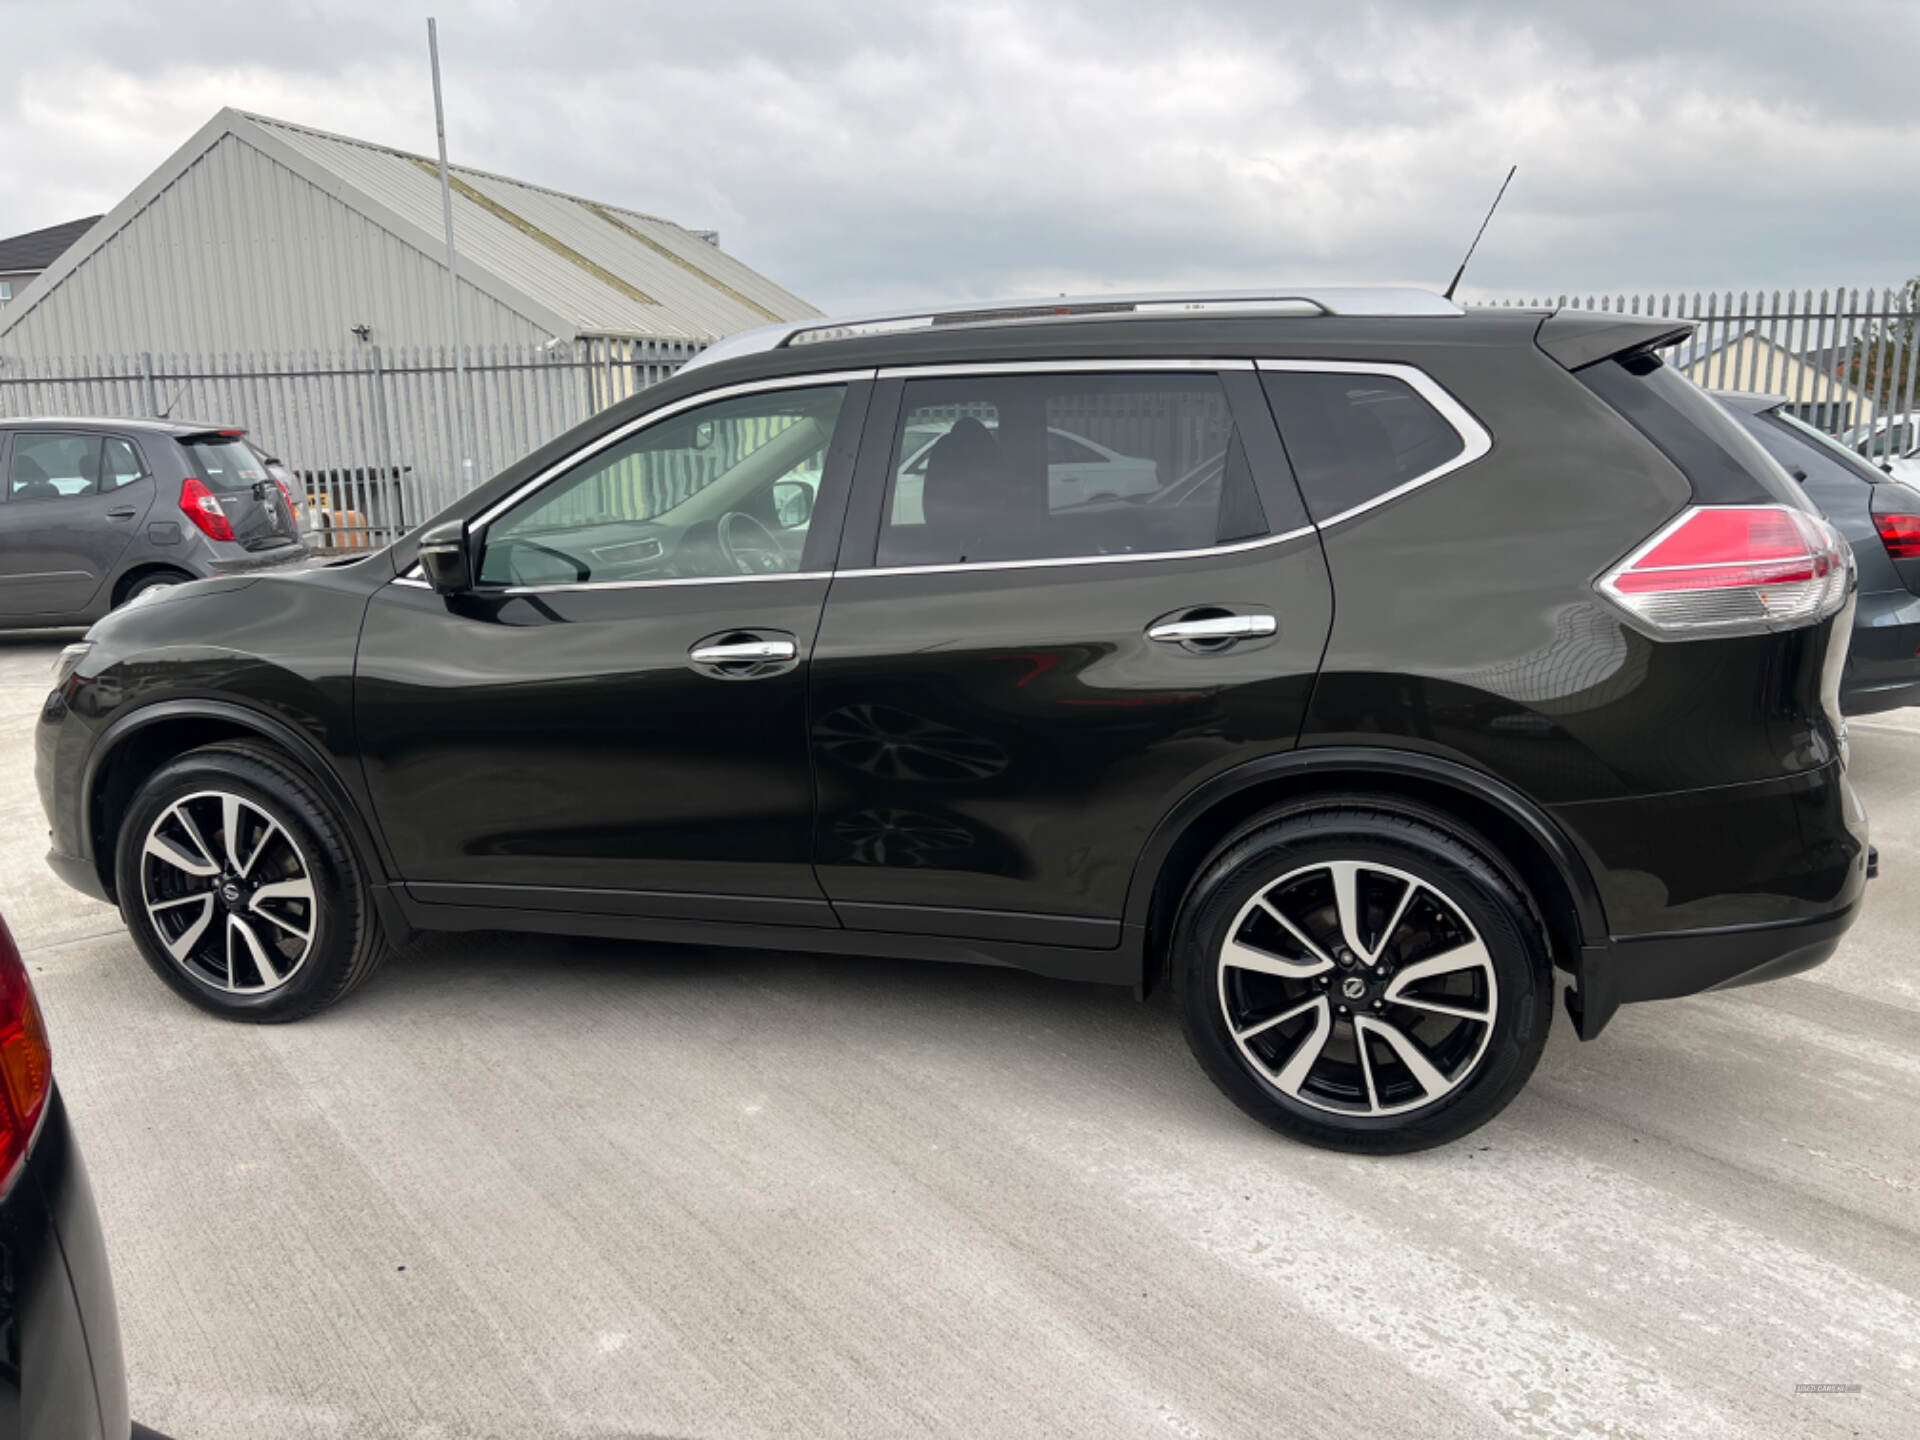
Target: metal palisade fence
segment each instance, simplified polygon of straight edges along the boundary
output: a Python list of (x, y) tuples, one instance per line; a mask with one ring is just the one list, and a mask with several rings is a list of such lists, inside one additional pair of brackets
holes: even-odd
[(1916, 324), (1920, 319), (1920, 279), (1897, 288), (1766, 291), (1565, 295), (1496, 302), (1502, 306), (1568, 308), (1694, 323), (1693, 338), (1669, 352), (1667, 358), (1708, 389), (1784, 395), (1799, 416), (1876, 454), (1911, 443), (1912, 425), (1898, 423), (1914, 413), (1920, 393)]
[(245, 428), (254, 442), (301, 478), (309, 501), (309, 525), (322, 543), (345, 548), (384, 543), (416, 525), (468, 490), (595, 413), (670, 376), (702, 347), (697, 343), (598, 338), (538, 346), (468, 346), (465, 368), (469, 407), (468, 469), (461, 467), (452, 349), (388, 349), (369, 343), (341, 353), (101, 356), (39, 360), (0, 358), (0, 418), (60, 416), (183, 419)]

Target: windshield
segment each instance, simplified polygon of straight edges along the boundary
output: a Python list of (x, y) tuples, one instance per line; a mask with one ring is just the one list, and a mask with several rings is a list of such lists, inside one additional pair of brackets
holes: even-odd
[(243, 439), (195, 440), (183, 442), (197, 476), (216, 492), (250, 491), (255, 484), (272, 478), (260, 457)]
[(1845, 466), (1850, 472), (1872, 482), (1879, 482), (1886, 478), (1883, 472), (1867, 461), (1862, 459), (1860, 455), (1825, 432), (1780, 407), (1772, 412), (1773, 419), (1810, 443), (1816, 444), (1827, 457)]

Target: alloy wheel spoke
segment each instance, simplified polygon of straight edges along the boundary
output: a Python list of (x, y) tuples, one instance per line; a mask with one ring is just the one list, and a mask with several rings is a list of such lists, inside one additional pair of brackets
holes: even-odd
[(1297, 925), (1263, 895), (1258, 902), (1261, 909), (1287, 931), (1313, 958), (1312, 968), (1303, 973), (1309, 976), (1334, 967), (1332, 958)]
[(1487, 1023), (1493, 1018), (1487, 1010), (1468, 1008), (1442, 1001), (1401, 995), (1392, 999), (1390, 1003), (1445, 1015)]
[(292, 900), (305, 901), (310, 907), (315, 901), (314, 888), (310, 879), (303, 875), (263, 884), (253, 891), (250, 908), (257, 909), (262, 901)]
[(192, 900), (198, 900), (202, 905), (201, 911), (176, 938), (168, 939), (162, 931), (160, 938), (171, 956), (176, 960), (183, 960), (193, 949), (207, 930), (214, 915), (214, 896), (207, 894), (171, 903), (182, 906)]
[(1301, 1087), (1324, 1050), (1333, 1029), (1330, 1006), (1323, 995), (1310, 1002), (1315, 1011), (1314, 1029), (1304, 1039), (1273, 1078), (1275, 1085), (1284, 1092), (1297, 1098)]
[(1418, 887), (1418, 883), (1409, 880), (1397, 905), (1372, 951), (1367, 954), (1368, 962), (1374, 962), (1379, 960), (1403, 920)]
[(1254, 1038), (1272, 1028), (1293, 1019), (1323, 1003), (1321, 997), (1315, 996), (1304, 1002), (1247, 1028), (1235, 1032), (1236, 1039), (1243, 1041)]
[(1369, 957), (1372, 951), (1364, 942), (1362, 934), (1362, 916), (1358, 892), (1360, 875), (1364, 867), (1356, 862), (1334, 861), (1327, 864), (1334, 892), (1338, 920), (1345, 945), (1358, 957)]
[(1289, 979), (1308, 979), (1332, 967), (1331, 962), (1321, 959), (1306, 961), (1294, 961), (1255, 948), (1235, 940), (1228, 940), (1223, 947), (1222, 962), (1226, 966)]
[(180, 801), (169, 811), (179, 822), (196, 847), (205, 864), (211, 867), (206, 873), (215, 875), (220, 871), (214, 849), (207, 841), (193, 818), (186, 801)]
[(288, 934), (304, 942), (311, 938), (311, 931), (300, 927), (268, 910), (255, 908), (254, 912), (257, 918), (267, 921)]
[(238, 796), (227, 794), (221, 796), (222, 824), (223, 835), (228, 865), (237, 873), (244, 873), (239, 849), (241, 812), (241, 802)]
[(1407, 987), (1435, 977), (1471, 969), (1482, 971), (1491, 979), (1492, 973), (1491, 959), (1481, 940), (1473, 939), (1461, 945), (1403, 967), (1395, 973), (1384, 998), (1391, 1002), (1415, 1003), (1403, 1000), (1403, 992)]
[(1368, 1113), (1377, 1113), (1381, 1107), (1378, 1090), (1372, 1067), (1372, 1060), (1365, 1031), (1356, 1024), (1355, 1043), (1364, 1085)]
[(1433, 1065), (1416, 1041), (1391, 1023), (1371, 1016), (1355, 1016), (1355, 1026), (1363, 1048), (1366, 1035), (1377, 1035), (1394, 1051), (1396, 1056), (1411, 1073), (1429, 1099), (1438, 1098), (1452, 1088), (1452, 1082)]
[(198, 878), (208, 878), (219, 875), (219, 866), (209, 858), (201, 858), (190, 854), (172, 839), (159, 833), (158, 828), (149, 835), (144, 848), (145, 853), (180, 871)]
[(267, 950), (246, 920), (236, 914), (230, 914), (228, 918), (227, 955), (229, 987), (239, 989), (235, 977), (233, 937), (239, 935), (259, 977), (269, 988), (279, 982), (282, 977), (267, 956)]

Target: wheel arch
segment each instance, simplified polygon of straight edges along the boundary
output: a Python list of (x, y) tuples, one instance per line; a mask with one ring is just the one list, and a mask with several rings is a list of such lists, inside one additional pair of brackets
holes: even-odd
[(147, 577), (158, 574), (178, 575), (182, 584), (197, 578), (186, 566), (166, 561), (143, 560), (129, 566), (115, 577), (108, 589), (108, 609), (118, 609), (134, 586)]
[(1180, 800), (1156, 826), (1135, 866), (1128, 890), (1126, 922), (1143, 933), (1141, 993), (1150, 992), (1163, 968), (1181, 904), (1192, 879), (1221, 844), (1281, 805), (1322, 794), (1362, 796), (1417, 815), (1437, 813), (1480, 834), (1541, 914), (1557, 966), (1577, 971), (1581, 949), (1608, 944), (1604, 907), (1588, 865), (1566, 833), (1544, 810), (1497, 778), (1454, 761), (1413, 752), (1359, 746), (1306, 748), (1253, 760), (1209, 779)]
[(82, 842), (109, 897), (115, 897), (114, 865), (120, 819), (139, 786), (165, 761), (194, 749), (228, 740), (264, 741), (309, 777), (332, 805), (377, 896), (384, 898), (388, 872), (354, 795), (317, 745), (286, 722), (232, 702), (208, 700), (171, 700), (148, 705), (119, 718), (103, 732), (90, 753), (82, 781)]

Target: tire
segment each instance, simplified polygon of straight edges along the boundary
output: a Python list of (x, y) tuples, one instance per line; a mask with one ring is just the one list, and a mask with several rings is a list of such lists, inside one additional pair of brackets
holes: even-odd
[(142, 576), (131, 585), (120, 598), (115, 608), (127, 605), (141, 595), (154, 590), (169, 588), (190, 581), (193, 577), (183, 572), (169, 571), (155, 571)]
[[(116, 878), (122, 916), (147, 962), (172, 989), (203, 1009), (225, 1018), (260, 1023), (294, 1021), (333, 1004), (369, 978), (387, 950), (367, 888), (343, 827), (309, 778), (271, 747), (242, 740), (191, 751), (159, 768), (138, 790), (121, 821), (116, 850)], [(219, 893), (231, 879), (232, 894)]]
[[(1476, 1129), (1505, 1107), (1533, 1072), (1551, 1023), (1553, 984), (1548, 946), (1536, 913), (1484, 842), (1435, 815), (1418, 817), (1357, 799), (1304, 805), (1278, 814), (1225, 843), (1191, 885), (1174, 932), (1174, 999), (1190, 1048), (1209, 1077), (1247, 1114), (1284, 1134), (1313, 1145), (1359, 1153), (1401, 1153), (1443, 1144)], [(1353, 928), (1341, 923), (1343, 889)]]

